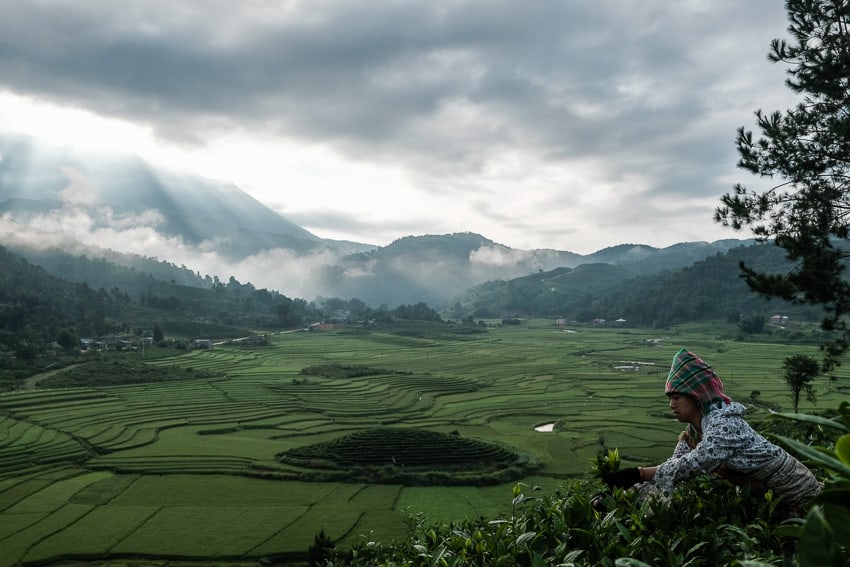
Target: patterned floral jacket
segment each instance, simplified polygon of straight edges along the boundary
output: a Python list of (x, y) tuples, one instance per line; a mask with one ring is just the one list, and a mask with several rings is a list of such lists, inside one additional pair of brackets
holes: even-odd
[(734, 477), (756, 472), (767, 468), (778, 460), (788, 458), (787, 453), (781, 448), (769, 442), (752, 428), (743, 418), (746, 408), (739, 403), (731, 402), (711, 411), (702, 419), (702, 439), (697, 443), (684, 434), (676, 446), (671, 458), (659, 465), (653, 480), (657, 487), (670, 494), (675, 484), (704, 473), (716, 473), (722, 476)]

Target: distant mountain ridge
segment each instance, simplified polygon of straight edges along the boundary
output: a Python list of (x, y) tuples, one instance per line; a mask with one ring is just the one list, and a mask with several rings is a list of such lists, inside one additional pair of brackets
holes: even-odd
[[(257, 286), (309, 300), (319, 297), (357, 298), (372, 306), (425, 302), (436, 307), (446, 306), (471, 288), (491, 281), (506, 281), (540, 272), (600, 263), (617, 268), (605, 278), (624, 278), (678, 269), (752, 241), (730, 240), (682, 243), (661, 249), (639, 244), (621, 244), (586, 255), (551, 249), (523, 250), (511, 248), (474, 233), (405, 236), (384, 247), (322, 239), (278, 214), (231, 184), (157, 170), (136, 157), (120, 156), (109, 158), (38, 145), (24, 137), (0, 137), (0, 218), (7, 226), (0, 243), (60, 277), (110, 289), (110, 278), (125, 282), (127, 274), (73, 265), (73, 257), (85, 255), (88, 260), (103, 260), (188, 285), (209, 286), (212, 279), (190, 260), (210, 257), (205, 266), (233, 268), (234, 273), (216, 275), (226, 280), (232, 275), (244, 283), (258, 277)], [(127, 255), (129, 242), (159, 238), (165, 265), (136, 253)], [(73, 230), (106, 235), (94, 238), (95, 244), (80, 244)], [(182, 261), (167, 255), (177, 247), (183, 248)], [(58, 231), (48, 239), (48, 228)]]
[(623, 244), (603, 249), (583, 257), (582, 263), (604, 263), (627, 266), (631, 266), (636, 273), (653, 273), (661, 270), (687, 266), (714, 254), (726, 252), (734, 248), (755, 243), (753, 239), (744, 240), (738, 239), (725, 239), (712, 242), (699, 241), (695, 242), (682, 242), (663, 248), (655, 248), (650, 246), (637, 244)]
[(453, 317), (549, 317), (586, 322), (594, 320), (620, 321), (643, 326), (658, 326), (700, 320), (737, 320), (742, 317), (772, 312), (815, 320), (818, 314), (810, 307), (762, 298), (750, 290), (740, 275), (739, 266), (741, 262), (767, 273), (785, 273), (792, 267), (781, 249), (771, 244), (749, 244), (736, 247), (701, 259), (689, 265), (640, 274), (626, 266), (604, 263), (582, 264), (574, 268), (559, 268), (528, 275), (507, 281), (491, 281), (469, 289), (458, 297), (448, 311)]
[[(770, 314), (790, 315), (795, 320), (817, 320), (818, 314), (811, 306), (792, 305), (779, 301), (768, 301), (751, 292), (739, 275), (738, 266), (742, 261), (764, 272), (785, 272), (790, 265), (780, 249), (771, 245), (748, 245), (710, 256), (684, 268), (665, 270), (646, 275), (636, 275), (621, 266), (603, 263), (580, 264), (574, 268), (562, 267), (506, 280), (492, 280), (470, 288), (440, 310), (448, 319), (537, 317), (583, 322), (601, 320), (639, 326), (665, 326), (689, 321), (763, 319)], [(34, 268), (24, 275), (15, 267), (28, 260), (0, 254), (4, 267), (3, 276), (16, 278), (11, 291), (0, 285), (0, 296), (6, 297), (6, 311), (0, 310), (0, 324), (14, 326), (18, 311), (25, 319), (36, 314), (21, 310), (24, 304), (35, 305), (32, 292), (50, 286), (62, 293), (50, 293), (51, 300), (59, 300), (52, 309), (72, 317), (67, 324), (77, 328), (113, 325), (129, 317), (139, 321), (144, 308), (165, 308), (171, 329), (179, 318), (196, 323), (206, 321), (205, 334), (210, 334), (209, 322), (231, 324), (241, 321), (265, 321), (264, 325), (284, 323), (296, 307), (300, 316), (331, 312), (338, 317), (340, 305), (362, 312), (367, 306), (359, 298), (348, 301), (330, 297), (314, 304), (297, 297), (293, 300), (232, 278), (224, 283), (163, 262), (136, 257), (139, 269), (123, 267), (106, 260), (56, 252), (38, 258), (45, 278), (68, 281), (78, 299), (60, 298), (71, 289), (46, 280)], [(386, 302), (376, 309), (385, 313), (405, 304)], [(275, 312), (258, 314), (255, 308), (270, 301)], [(164, 315), (149, 313), (163, 321)], [(89, 307), (76, 307), (81, 301)]]
[[(640, 255), (634, 254), (635, 245), (614, 247), (587, 256), (550, 250), (523, 251), (509, 248), (474, 233), (407, 237), (371, 251), (342, 256), (337, 263), (317, 266), (311, 276), (315, 295), (303, 298), (309, 301), (317, 297), (350, 299), (356, 298), (374, 307), (424, 302), (441, 309), (453, 304), (464, 305), (463, 313), (557, 313), (556, 294), (546, 293), (533, 306), (516, 304), (507, 309), (487, 295), (506, 287), (516, 291), (529, 284), (532, 289), (556, 288), (574, 293), (603, 290), (637, 277), (681, 270), (710, 257), (727, 255), (731, 251), (752, 246), (749, 242), (727, 240), (715, 243), (682, 243), (662, 250), (642, 245)], [(164, 261), (104, 249), (81, 255), (57, 249), (33, 249), (17, 246), (7, 247), (54, 275), (74, 282), (85, 283), (95, 289), (117, 287), (137, 294), (151, 288), (151, 280), (168, 281), (186, 286), (210, 288), (218, 279)]]
[[(710, 243), (703, 242), (683, 243), (660, 249), (642, 245), (625, 245), (609, 248), (587, 255), (549, 249), (527, 250), (513, 249), (474, 233), (455, 233), (442, 235), (409, 236), (370, 251), (344, 257), (325, 273), (326, 283), (336, 282), (335, 293), (340, 297), (356, 297), (372, 305), (423, 301), (436, 306), (444, 306), (468, 289), (486, 282), (511, 280), (534, 273), (593, 264), (606, 264), (614, 267), (621, 278), (682, 268), (711, 255), (725, 252), (735, 247), (752, 243), (752, 241), (726, 240)], [(358, 277), (345, 277), (355, 273)]]

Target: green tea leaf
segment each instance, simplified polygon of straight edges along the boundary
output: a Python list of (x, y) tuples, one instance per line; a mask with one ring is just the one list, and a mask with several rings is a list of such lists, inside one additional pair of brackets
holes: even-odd
[(829, 503), (850, 508), (850, 480), (842, 480), (840, 481), (833, 481), (826, 484), (816, 499), (816, 502), (823, 503)]
[(843, 436), (839, 438), (835, 445), (835, 452), (839, 459), (846, 464), (850, 465), (850, 434)]
[(807, 516), (798, 545), (798, 559), (800, 567), (824, 567), (833, 566), (838, 567), (843, 565), (840, 549), (837, 544), (836, 539), (825, 518), (822, 510), (818, 507), (812, 507)]
[(843, 542), (850, 542), (850, 506), (850, 494), (847, 494), (843, 502), (843, 506), (838, 506), (829, 504), (823, 505), (824, 515), (829, 525), (833, 531), (837, 540)]
[(696, 544), (689, 549), (687, 551), (685, 556), (687, 557), (691, 557), (694, 553), (704, 546), (708, 544), (708, 542), (707, 541), (703, 541)]
[(850, 402), (844, 401), (839, 405), (838, 411), (845, 425), (850, 429)]
[(769, 414), (769, 418), (779, 418), (825, 426), (840, 429), (844, 431), (850, 431), (850, 428), (840, 421), (820, 416), (800, 413), (779, 412)]
[(615, 564), (616, 567), (652, 567), (652, 566), (637, 559), (629, 557), (623, 557), (616, 559)]
[(802, 532), (802, 526), (789, 524), (781, 525), (774, 528), (773, 533), (774, 535), (782, 537), (786, 537), (799, 538)]
[(802, 458), (807, 459), (828, 469), (839, 473), (850, 479), (850, 466), (835, 458), (811, 446), (796, 440), (782, 436), (775, 437), (791, 449), (795, 453)]
[(609, 472), (615, 472), (619, 470), (620, 464), (620, 460), (618, 448), (613, 449), (608, 451), (608, 462)]

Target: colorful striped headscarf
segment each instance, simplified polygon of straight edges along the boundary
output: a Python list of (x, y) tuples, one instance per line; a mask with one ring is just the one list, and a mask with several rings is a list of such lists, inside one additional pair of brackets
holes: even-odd
[(668, 395), (676, 393), (690, 395), (698, 401), (706, 415), (713, 409), (721, 406), (723, 402), (730, 403), (731, 399), (724, 392), (724, 386), (718, 375), (714, 372), (710, 365), (691, 352), (682, 348), (674, 357), (665, 386), (665, 393)]

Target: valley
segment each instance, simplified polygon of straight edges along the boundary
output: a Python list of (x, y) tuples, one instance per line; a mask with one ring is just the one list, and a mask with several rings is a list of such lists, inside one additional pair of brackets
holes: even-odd
[[(450, 327), (421, 324), (420, 329), (346, 329), (273, 335), (268, 346), (223, 345), (144, 360), (137, 355), (136, 363), (168, 373), (168, 381), (51, 388), (50, 377), (28, 390), (6, 392), (0, 398), (0, 541), (4, 551), (0, 565), (41, 564), (57, 560), (133, 557), (187, 561), (213, 557), (223, 561), (302, 557), (320, 530), (342, 546), (369, 539), (387, 541), (405, 537), (408, 517), (419, 515), (433, 521), (510, 515), (512, 485), (517, 483), (551, 493), (571, 479), (587, 478), (594, 456), (604, 448), (618, 448), (625, 463), (650, 464), (668, 457), (681, 426), (669, 418), (662, 387), (671, 355), (684, 345), (712, 361), (733, 398), (751, 406), (753, 420), (765, 417), (769, 408), (790, 408), (789, 390), (781, 377), (781, 362), (789, 351), (817, 355), (816, 345), (740, 340), (735, 325), (690, 325), (662, 329), (571, 327), (569, 333), (549, 319), (508, 326), (488, 321), (486, 331), (472, 335), (453, 334)], [(432, 432), (477, 442), (493, 443), (533, 458), (534, 467), (515, 470), (502, 480), (479, 474), (455, 475), (425, 470), (401, 484), (391, 473), (405, 464), (385, 457), (348, 478), (309, 463), (281, 460), (283, 452), (340, 439), (357, 432), (394, 429)], [(834, 407), (849, 395), (846, 369), (835, 380), (817, 379), (818, 406), (803, 402), (800, 410)], [(316, 366), (346, 368), (348, 373), (320, 375), (303, 370)], [(642, 361), (628, 371), (620, 369), (628, 361)], [(534, 430), (543, 424), (554, 424), (551, 432)]]

